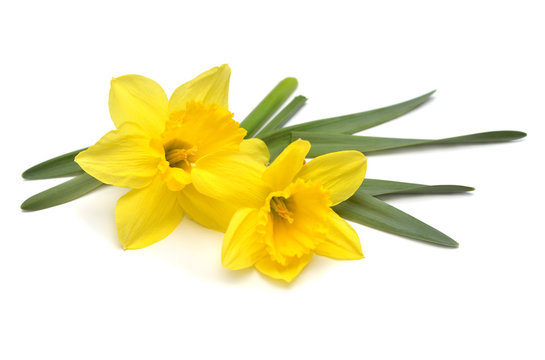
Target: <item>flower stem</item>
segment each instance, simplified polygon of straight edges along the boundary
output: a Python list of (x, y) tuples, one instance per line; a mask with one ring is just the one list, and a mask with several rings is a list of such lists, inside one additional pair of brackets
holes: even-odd
[(287, 105), (268, 123), (265, 126), (262, 130), (257, 132), (254, 136), (261, 134), (266, 134), (286, 124), (300, 109), (305, 103), (307, 99), (306, 97), (301, 95), (297, 96)]
[(278, 83), (274, 89), (264, 98), (240, 124), (241, 127), (247, 130), (247, 138), (253, 137), (257, 131), (280, 107), (295, 90), (298, 83), (296, 79), (291, 77), (285, 79)]

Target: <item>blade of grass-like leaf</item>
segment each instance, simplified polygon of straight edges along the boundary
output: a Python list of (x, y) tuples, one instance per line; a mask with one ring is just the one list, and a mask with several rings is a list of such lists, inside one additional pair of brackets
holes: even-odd
[(78, 153), (86, 149), (86, 148), (64, 154), (38, 164), (30, 168), (23, 172), (22, 177), (29, 180), (42, 179), (47, 179), (60, 177), (80, 175), (84, 172), (80, 167), (74, 160), (74, 159)]
[(357, 150), (367, 154), (372, 152), (395, 149), (413, 146), (426, 145), (456, 145), (501, 142), (514, 140), (526, 137), (525, 133), (517, 131), (494, 131), (434, 140), (425, 139), (411, 139), (361, 136), (340, 134), (331, 134), (308, 132), (292, 132), (292, 140), (300, 138), (310, 141), (312, 145), (308, 157), (314, 157), (331, 152), (346, 150)]
[(85, 173), (70, 180), (35, 195), (29, 198), (21, 204), (21, 209), (31, 211), (41, 210), (68, 202), (78, 198), (94, 190), (104, 184)]
[(473, 191), (473, 187), (462, 186), (458, 185), (427, 185), (412, 183), (401, 182), (366, 178), (356, 193), (364, 193), (375, 196), (394, 194), (442, 194), (459, 193)]
[(397, 104), (373, 110), (342, 116), (312, 121), (275, 130), (266, 134), (256, 136), (264, 140), (268, 137), (280, 132), (304, 131), (340, 134), (352, 134), (381, 124), (396, 118), (414, 109), (429, 99), (435, 90), (413, 99)]
[(254, 136), (256, 136), (259, 134), (265, 134), (270, 132), (277, 128), (281, 127), (287, 123), (301, 108), (305, 103), (307, 99), (306, 97), (300, 95), (297, 96), (276, 115), (270, 122), (266, 124), (264, 128), (257, 132)]
[(348, 220), (383, 231), (403, 236), (414, 239), (449, 247), (458, 247), (458, 243), (454, 240), (441, 232), (406, 213), (368, 194), (361, 193), (357, 193), (348, 200), (333, 207), (334, 211), (342, 217)]
[(277, 84), (275, 88), (264, 98), (240, 124), (241, 127), (247, 130), (247, 138), (253, 137), (255, 133), (280, 107), (295, 90), (298, 84), (296, 78), (286, 78)]

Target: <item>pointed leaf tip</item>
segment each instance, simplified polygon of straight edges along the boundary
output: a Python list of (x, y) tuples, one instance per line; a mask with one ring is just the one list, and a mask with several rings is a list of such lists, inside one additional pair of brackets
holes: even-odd
[(406, 213), (376, 198), (371, 195), (360, 192), (356, 192), (350, 199), (333, 207), (334, 211), (344, 218), (379, 230), (392, 233), (406, 237), (448, 247), (458, 247), (459, 245), (456, 241), (443, 233)]
[(473, 187), (457, 185), (428, 185), (413, 183), (400, 182), (396, 181), (375, 179), (366, 178), (360, 187), (356, 192), (356, 194), (362, 192), (373, 196), (392, 195), (414, 195), (437, 194), (447, 194), (462, 193), (475, 190)]
[(85, 173), (81, 175), (77, 176), (72, 179), (46, 190), (31, 197), (24, 201), (21, 205), (21, 209), (27, 211), (34, 211), (44, 209), (71, 201), (80, 197), (94, 190), (104, 184)]
[(298, 84), (296, 79), (292, 77), (288, 77), (279, 82), (269, 93), (252, 111), (240, 124), (241, 127), (247, 130), (247, 137), (253, 137), (257, 131), (281, 106), (295, 90)]
[(47, 179), (61, 177), (80, 175), (84, 172), (74, 160), (75, 156), (87, 148), (84, 148), (61, 155), (40, 163), (26, 170), (22, 173), (22, 177), (27, 180)]
[(381, 124), (403, 115), (416, 108), (427, 101), (435, 91), (434, 90), (425, 94), (401, 103), (372, 110), (313, 121), (286, 127), (269, 132), (260, 137), (265, 141), (270, 137), (280, 133), (286, 133), (295, 131), (314, 132), (319, 132), (329, 134), (352, 134)]

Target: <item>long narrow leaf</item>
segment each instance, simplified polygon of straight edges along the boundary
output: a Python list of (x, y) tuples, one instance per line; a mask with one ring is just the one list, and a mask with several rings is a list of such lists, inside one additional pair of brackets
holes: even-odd
[(287, 78), (278, 83), (277, 85), (252, 111), (240, 124), (241, 127), (247, 130), (247, 138), (252, 137), (259, 128), (274, 114), (295, 90), (298, 84), (296, 78)]
[(449, 247), (457, 247), (458, 243), (454, 240), (441, 232), (406, 213), (368, 194), (361, 193), (357, 193), (348, 200), (332, 208), (342, 217), (348, 220), (383, 231), (422, 241)]
[(291, 133), (284, 133), (280, 132), (268, 137), (264, 141), (269, 149), (270, 157), (270, 162), (272, 162), (282, 151), (285, 148), (292, 142), (292, 138)]
[(65, 154), (56, 157), (38, 164), (26, 170), (22, 175), (23, 178), (31, 180), (40, 179), (47, 179), (60, 177), (80, 175), (84, 172), (74, 160), (77, 154), (87, 148), (85, 148)]
[(514, 131), (493, 131), (441, 139), (412, 139), (360, 136), (354, 135), (332, 134), (309, 132), (292, 132), (292, 140), (300, 138), (310, 141), (312, 146), (308, 156), (315, 157), (326, 153), (345, 150), (357, 150), (367, 154), (373, 152), (402, 148), (413, 146), (430, 145), (455, 145), (485, 143), (513, 141), (527, 136), (524, 132)]
[(397, 104), (373, 110), (342, 116), (307, 122), (300, 124), (282, 128), (269, 133), (257, 136), (264, 140), (268, 137), (280, 132), (284, 133), (296, 131), (302, 131), (317, 132), (337, 134), (352, 134), (381, 124), (396, 118), (414, 109), (429, 99), (429, 97), (436, 91), (431, 92), (410, 100)]
[(305, 103), (307, 99), (306, 97), (300, 95), (297, 96), (277, 114), (274, 118), (269, 121), (264, 128), (257, 132), (256, 131), (255, 137), (259, 134), (266, 134), (276, 129), (281, 127), (287, 123), (301, 108)]
[(41, 210), (68, 202), (78, 198), (94, 190), (104, 184), (85, 173), (74, 178), (54, 187), (37, 194), (27, 199), (21, 206), (22, 210), (32, 211)]
[(473, 187), (455, 185), (427, 185), (412, 183), (401, 182), (366, 178), (356, 193), (364, 193), (375, 196), (394, 194), (440, 194), (461, 193), (475, 190)]
[[(302, 131), (323, 132), (336, 134), (341, 133), (354, 133), (378, 125), (407, 113), (425, 102), (436, 91), (434, 91), (401, 103), (386, 107), (354, 114), (307, 122), (300, 124), (260, 133), (256, 136), (262, 139), (268, 144), (274, 144), (285, 143), (285, 139), (288, 139), (292, 131)], [(248, 116), (240, 125), (248, 131), (248, 138), (273, 114), (296, 88), (298, 82), (293, 78), (287, 78), (277, 85), (267, 96)], [(79, 173), (74, 172), (80, 167), (63, 157), (73, 154), (69, 153), (39, 164), (25, 172), (22, 176), (28, 179), (41, 179), (75, 175)], [(48, 163), (63, 158), (58, 166)], [(271, 152), (271, 159), (275, 158), (279, 153)], [(278, 91), (277, 89), (280, 84), (284, 84)], [(83, 149), (75, 152), (74, 156)], [(286, 145), (290, 143), (291, 138)]]

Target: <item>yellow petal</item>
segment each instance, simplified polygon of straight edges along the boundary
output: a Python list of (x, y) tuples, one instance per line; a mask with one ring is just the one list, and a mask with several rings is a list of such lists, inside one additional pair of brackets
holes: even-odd
[(306, 180), (316, 182), (320, 182), (326, 189), (330, 191), (330, 201), (335, 205), (349, 198), (359, 187), (363, 181), (366, 172), (367, 164), (367, 159), (363, 154), (357, 151), (341, 151), (320, 156), (305, 164), (297, 176)]
[(168, 118), (168, 99), (163, 89), (155, 81), (139, 75), (127, 75), (115, 78), (111, 82), (111, 87), (109, 97), (109, 104), (110, 114), (115, 125), (118, 129), (124, 122), (134, 122), (142, 126), (142, 128), (154, 135), (158, 135), (163, 131), (165, 123)]
[(301, 256), (301, 258), (294, 257), (288, 264), (282, 265), (274, 261), (268, 256), (259, 261), (255, 265), (256, 269), (262, 273), (273, 278), (283, 280), (289, 283), (297, 276), (308, 263), (311, 259), (313, 255), (312, 253)]
[(362, 251), (360, 241), (357, 233), (347, 222), (331, 210), (331, 216), (329, 220), (329, 230), (326, 235), (326, 240), (318, 245), (315, 250), (316, 254), (336, 259), (349, 260), (360, 259), (364, 257)]
[(205, 105), (201, 102), (189, 101), (185, 110), (171, 114), (170, 120), (167, 124), (167, 129), (166, 134), (162, 134), (166, 143), (182, 138), (184, 142), (195, 147), (195, 156), (197, 159), (217, 151), (239, 151), (240, 145), (246, 135), (247, 131), (239, 126), (239, 123), (233, 120), (233, 114), (226, 109), (214, 104)]
[(223, 241), (222, 252), (222, 264), (226, 267), (232, 270), (237, 270), (249, 267), (253, 265), (265, 255), (264, 245), (262, 239), (263, 235), (256, 231), (256, 228), (259, 223), (259, 210), (246, 208), (236, 212), (231, 220)]
[(104, 183), (122, 187), (139, 188), (149, 185), (157, 172), (157, 167), (162, 155), (150, 146), (150, 139), (145, 131), (139, 126), (133, 123), (127, 122), (120, 125), (119, 129), (109, 132), (94, 145), (77, 155), (75, 160), (82, 168), (87, 173)]
[(192, 182), (195, 187), (199, 192), (216, 199), (230, 203), (240, 208), (246, 207), (253, 208), (257, 208), (263, 205), (269, 191), (266, 185), (260, 178), (266, 166), (256, 161), (249, 155), (238, 152), (219, 152), (202, 158), (197, 161), (191, 172)]
[(158, 166), (159, 172), (161, 173), (163, 180), (166, 184), (169, 190), (174, 191), (179, 191), (183, 189), (186, 185), (191, 183), (191, 175), (183, 169), (170, 167), (170, 165), (167, 160), (162, 160)]
[(185, 214), (193, 220), (201, 225), (216, 231), (225, 232), (233, 215), (237, 209), (236, 207), (229, 203), (216, 200), (198, 192), (191, 183), (190, 185), (184, 187), (179, 196), (180, 204)]
[(115, 211), (115, 215), (118, 237), (124, 249), (136, 249), (145, 247), (153, 244), (168, 236), (177, 226), (181, 221), (183, 217), (183, 212), (178, 202), (177, 193), (169, 191), (159, 175), (157, 175), (149, 186), (141, 189), (132, 190), (118, 200)]
[(266, 170), (263, 174), (263, 179), (272, 189), (274, 191), (282, 190), (290, 184), (298, 172), (300, 171), (304, 164), (305, 158), (309, 151), (311, 146), (309, 142), (304, 140), (298, 139), (285, 148), (282, 152)]
[(255, 160), (267, 166), (270, 158), (270, 154), (267, 145), (261, 140), (257, 138), (252, 138), (250, 139), (246, 139), (241, 142), (240, 147), (240, 152), (243, 153), (248, 154), (255, 158)]
[(228, 65), (221, 65), (223, 66), (213, 68), (203, 73), (192, 80), (182, 85), (175, 90), (170, 99), (169, 104), (169, 113), (184, 110), (188, 101), (193, 100), (201, 102), (205, 104), (216, 104), (226, 109), (228, 108), (228, 94), (229, 82), (231, 71)]

